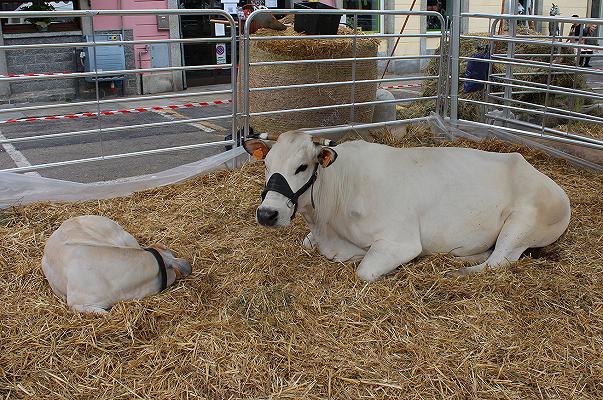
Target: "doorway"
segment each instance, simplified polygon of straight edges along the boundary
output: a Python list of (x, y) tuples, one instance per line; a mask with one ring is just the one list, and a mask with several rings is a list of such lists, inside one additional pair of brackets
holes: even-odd
[[(218, 16), (202, 15), (181, 15), (180, 20), (181, 35), (183, 39), (196, 38), (213, 37), (215, 34), (215, 24), (210, 20), (219, 18)], [(182, 45), (182, 50), (183, 64), (186, 66), (192, 66), (213, 65), (217, 64), (218, 58), (216, 54), (216, 47), (217, 43), (188, 43)], [(231, 69), (215, 69), (211, 70), (185, 70), (186, 86), (189, 87), (230, 83), (231, 75)], [(222, 3), (218, 0), (180, 0), (180, 8), (189, 9), (222, 9)], [(230, 26), (225, 25), (225, 35), (226, 59), (224, 63), (231, 63), (231, 59)]]

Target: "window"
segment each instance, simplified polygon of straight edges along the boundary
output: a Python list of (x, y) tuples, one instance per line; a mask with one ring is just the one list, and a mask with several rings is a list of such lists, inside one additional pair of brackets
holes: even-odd
[[(381, 15), (358, 15), (358, 26), (362, 31), (371, 32), (381, 32)], [(348, 9), (371, 10), (381, 10), (381, 0), (343, 0), (343, 7), (341, 8)], [(349, 26), (353, 26), (353, 16), (347, 16), (347, 20), (346, 22)]]
[[(448, 0), (427, 0), (427, 11), (435, 11), (441, 14), (444, 18), (444, 20), (451, 15), (451, 11), (452, 1), (450, 1), (450, 7), (448, 7)], [(437, 17), (429, 16), (427, 18), (427, 30), (441, 30), (441, 22)]]
[[(38, 19), (24, 18), (6, 18), (1, 20), (2, 28), (3, 33), (26, 33), (44, 31), (51, 31), (49, 32), (80, 30), (80, 18), (58, 17), (60, 18), (42, 18)], [(27, 2), (19, 1), (0, 1), (0, 9), (3, 11), (47, 11), (52, 12), (53, 10), (60, 11), (79, 9), (77, 1), (56, 1), (52, 2), (35, 0)]]

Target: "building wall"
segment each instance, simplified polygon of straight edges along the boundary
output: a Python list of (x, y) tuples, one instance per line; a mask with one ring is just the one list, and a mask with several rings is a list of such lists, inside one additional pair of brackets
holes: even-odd
[[(5, 51), (7, 69), (10, 74), (40, 73), (76, 71), (76, 51), (72, 48), (38, 48), (36, 49), (24, 49), (17, 51)], [(79, 79), (45, 79), (36, 81), (29, 80), (21, 82), (16, 81), (10, 82), (10, 95), (1, 99), (1, 103), (14, 103), (40, 101), (68, 101), (75, 98), (78, 91)], [(21, 34), (10, 34), (4, 35), (4, 45), (18, 45), (63, 42), (67, 43), (82, 42), (82, 35), (72, 32), (58, 32), (56, 33), (48, 33), (42, 37), (32, 35), (28, 37)]]
[[(155, 15), (139, 15), (137, 16), (100, 16), (94, 17), (94, 30), (114, 30), (121, 29), (123, 20), (124, 29), (132, 29), (134, 36), (134, 40), (150, 40), (169, 39), (169, 30), (157, 30), (157, 19)], [(143, 9), (168, 9), (168, 4), (167, 0), (91, 0), (91, 9), (101, 10), (114, 9), (132, 10)], [(150, 52), (145, 50), (145, 45), (135, 45), (134, 50), (136, 66), (139, 68), (150, 68)]]
[[(439, 46), (439, 38), (402, 38), (394, 54), (401, 55), (432, 54)], [(500, 14), (503, 6), (502, 0), (460, 0), (462, 4), (462, 12)], [(562, 15), (566, 17), (577, 14), (581, 17), (590, 16), (588, 9), (590, 3), (589, 0), (560, 0), (555, 2), (560, 8)], [(490, 20), (483, 18), (471, 18), (462, 20), (462, 28), (463, 32), (475, 33), (488, 31)], [(425, 33), (427, 28), (423, 18), (414, 17), (409, 18), (405, 33)], [(419, 63), (407, 61), (394, 61), (388, 71), (400, 73), (419, 69)], [(549, 15), (550, 0), (535, 0), (535, 14), (540, 15)], [(409, 10), (413, 0), (394, 0), (386, 4), (392, 4), (395, 10)], [(400, 33), (405, 17), (400, 16), (395, 18), (395, 23), (390, 33)], [(417, 0), (414, 10), (426, 10), (427, 0)], [(391, 39), (389, 44), (380, 46), (381, 53), (391, 52)], [(547, 30), (548, 24), (544, 23), (537, 26), (543, 32)], [(509, 11), (510, 0), (505, 0), (505, 13)], [(452, 8), (452, 0), (448, 0), (448, 7)], [(569, 24), (565, 28), (566, 34), (569, 29)], [(391, 10), (390, 6), (385, 8)]]

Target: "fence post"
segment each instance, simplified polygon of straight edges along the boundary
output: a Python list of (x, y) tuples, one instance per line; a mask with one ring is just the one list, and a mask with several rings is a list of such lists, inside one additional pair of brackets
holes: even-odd
[(449, 46), (451, 60), (450, 93), (450, 120), (453, 125), (458, 121), (458, 101), (459, 79), (459, 61), (460, 39), (461, 32), (460, 31), (460, 24), (461, 4), (462, 0), (453, 0), (452, 23)]
[[(512, 93), (512, 86), (505, 86), (504, 97), (504, 103), (505, 107), (503, 113), (504, 117), (508, 120), (510, 117), (510, 109), (507, 107), (511, 105)], [(516, 37), (517, 19), (508, 19), (508, 36), (515, 40)], [(508, 84), (512, 82), (513, 76), (513, 67), (510, 63), (505, 66), (505, 82)], [(510, 41), (507, 46), (507, 60), (514, 58), (515, 48), (515, 42)], [(509, 14), (513, 15), (517, 15), (517, 0), (510, 0), (510, 7)], [(504, 18), (500, 22), (504, 28)], [(508, 122), (504, 121), (504, 126), (508, 127)]]

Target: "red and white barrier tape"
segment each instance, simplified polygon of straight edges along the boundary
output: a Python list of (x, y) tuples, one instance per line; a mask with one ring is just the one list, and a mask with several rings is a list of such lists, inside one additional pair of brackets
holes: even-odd
[(231, 103), (232, 99), (226, 99), (224, 100), (218, 100), (206, 102), (201, 102), (181, 104), (177, 105), (159, 106), (142, 107), (127, 109), (104, 111), (100, 111), (100, 113), (94, 112), (90, 112), (52, 116), (32, 117), (28, 118), (12, 119), (0, 121), (0, 124), (9, 123), (28, 122), (52, 120), (69, 119), (92, 117), (97, 117), (97, 115), (105, 116), (114, 115), (120, 115), (134, 113), (139, 113), (151, 111), (155, 111), (203, 107), (215, 105), (222, 105)]
[(50, 76), (58, 76), (69, 75), (74, 73), (76, 72), (60, 72), (58, 73), (38, 73), (16, 74), (0, 74), (0, 78), (5, 78), (24, 77), (29, 77)]
[(419, 83), (412, 83), (414, 84), (401, 85), (385, 86), (382, 88), (387, 89), (401, 89), (413, 87), (419, 87), (422, 85)]

